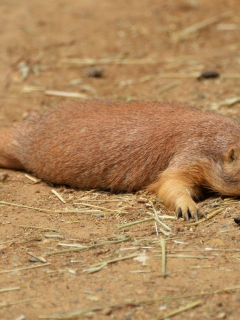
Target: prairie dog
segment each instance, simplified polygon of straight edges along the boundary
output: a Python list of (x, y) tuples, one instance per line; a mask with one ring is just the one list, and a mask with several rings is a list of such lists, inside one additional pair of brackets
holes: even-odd
[(28, 119), (9, 128), (0, 130), (0, 167), (25, 170), (33, 173), (37, 176), (56, 184), (64, 184), (81, 188), (90, 188), (110, 190), (114, 192), (127, 191), (133, 191), (145, 188), (155, 193), (158, 198), (162, 199), (167, 207), (176, 211), (178, 217), (183, 216), (187, 221), (191, 215), (197, 220), (201, 215), (194, 200), (199, 197), (204, 189), (208, 189), (223, 195), (235, 196), (240, 195), (240, 124), (236, 121), (215, 113), (201, 111), (185, 104), (156, 102), (141, 102), (119, 103), (90, 100), (89, 101), (65, 104), (51, 111), (39, 116), (33, 116)]

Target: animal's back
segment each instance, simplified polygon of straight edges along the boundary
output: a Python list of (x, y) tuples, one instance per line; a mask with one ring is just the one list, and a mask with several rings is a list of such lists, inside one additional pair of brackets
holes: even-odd
[(21, 162), (26, 169), (35, 173), (39, 176), (56, 183), (68, 184), (85, 188), (102, 188), (114, 190), (136, 190), (149, 184), (157, 177), (159, 170), (163, 170), (167, 165), (174, 152), (174, 146), (168, 146), (166, 127), (166, 120), (171, 118), (177, 106), (158, 103), (139, 103), (117, 104), (99, 101), (90, 101), (82, 103), (74, 103), (62, 106), (51, 112), (27, 121), (15, 129), (15, 140), (19, 142), (18, 155)]

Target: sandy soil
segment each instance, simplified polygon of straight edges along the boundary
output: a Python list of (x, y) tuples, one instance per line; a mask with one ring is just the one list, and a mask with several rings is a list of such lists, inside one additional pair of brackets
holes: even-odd
[[(0, 169), (0, 183), (0, 200), (9, 204), (1, 203), (0, 212), (0, 319), (30, 319), (162, 319), (175, 310), (200, 300), (199, 305), (175, 316), (175, 319), (239, 319), (240, 283), (239, 261), (240, 257), (239, 230), (233, 219), (239, 215), (240, 202), (215, 197), (209, 198), (200, 204), (209, 213), (221, 208), (221, 212), (211, 219), (196, 226), (189, 227), (186, 222), (174, 220), (174, 213), (168, 211), (162, 204), (143, 192), (135, 194), (112, 194), (100, 192), (76, 190), (63, 186), (54, 186), (42, 181), (37, 183), (28, 179), (23, 172)], [(58, 0), (29, 1), (1, 0), (0, 8), (0, 125), (4, 127), (24, 118), (32, 111), (45, 112), (66, 101), (72, 101), (78, 98), (57, 96), (47, 94), (49, 90), (78, 93), (86, 97), (126, 101), (137, 99), (183, 101), (205, 110), (210, 109), (240, 120), (239, 102), (230, 106), (223, 103), (227, 99), (239, 97), (240, 73), (240, 5), (238, 0), (213, 1), (201, 0), (114, 0)], [(121, 229), (115, 229), (119, 225), (148, 218), (153, 212), (152, 204), (161, 215), (169, 215), (162, 220), (171, 228), (171, 234), (156, 233), (154, 221), (150, 221)], [(193, 32), (181, 33), (184, 29), (197, 23), (218, 16), (216, 20)], [(196, 76), (203, 71), (216, 71), (220, 73), (220, 78), (199, 81)], [(162, 274), (162, 239), (166, 240), (166, 277)], [(92, 274), (85, 271), (93, 271), (92, 266), (100, 263), (103, 268)], [(111, 264), (104, 262), (124, 257), (128, 258)], [(66, 203), (60, 201), (52, 190), (58, 191)], [(81, 210), (81, 213), (67, 213), (66, 210)], [(97, 70), (101, 77), (92, 77)], [(89, 65), (87, 59), (94, 59)]]

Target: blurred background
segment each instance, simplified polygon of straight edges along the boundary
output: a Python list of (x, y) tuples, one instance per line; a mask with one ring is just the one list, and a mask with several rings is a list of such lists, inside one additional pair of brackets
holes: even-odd
[[(0, 2), (0, 78), (1, 98), (0, 103), (1, 111), (0, 116), (2, 123), (20, 118), (21, 114), (31, 109), (45, 110), (65, 101), (89, 98), (100, 98), (121, 101), (129, 101), (133, 99), (148, 100), (164, 100), (188, 102), (200, 108), (212, 109), (234, 117), (239, 118), (237, 100), (232, 105), (225, 104), (225, 100), (237, 98), (240, 94), (239, 90), (240, 78), (240, 53), (239, 49), (240, 19), (240, 3), (236, 0), (215, 1), (201, 0), (140, 0), (113, 0), (81, 0), (77, 1), (69, 0), (31, 0), (22, 2), (11, 0)], [(206, 78), (198, 78), (203, 72), (209, 72)]]

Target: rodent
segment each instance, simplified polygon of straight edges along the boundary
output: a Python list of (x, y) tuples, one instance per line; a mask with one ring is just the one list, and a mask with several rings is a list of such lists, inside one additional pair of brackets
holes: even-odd
[(192, 216), (197, 220), (201, 215), (194, 200), (198, 199), (205, 188), (223, 195), (235, 196), (240, 195), (240, 125), (237, 121), (215, 113), (201, 111), (188, 105), (179, 103), (147, 102), (113, 103), (96, 100), (89, 101), (66, 104), (42, 115), (34, 116), (9, 128), (1, 129), (0, 134), (0, 167), (25, 170), (33, 173), (37, 176), (56, 184), (64, 184), (74, 187), (110, 190), (114, 192), (133, 191), (146, 188), (160, 198), (167, 207), (176, 211), (178, 217), (182, 216), (187, 220)]

